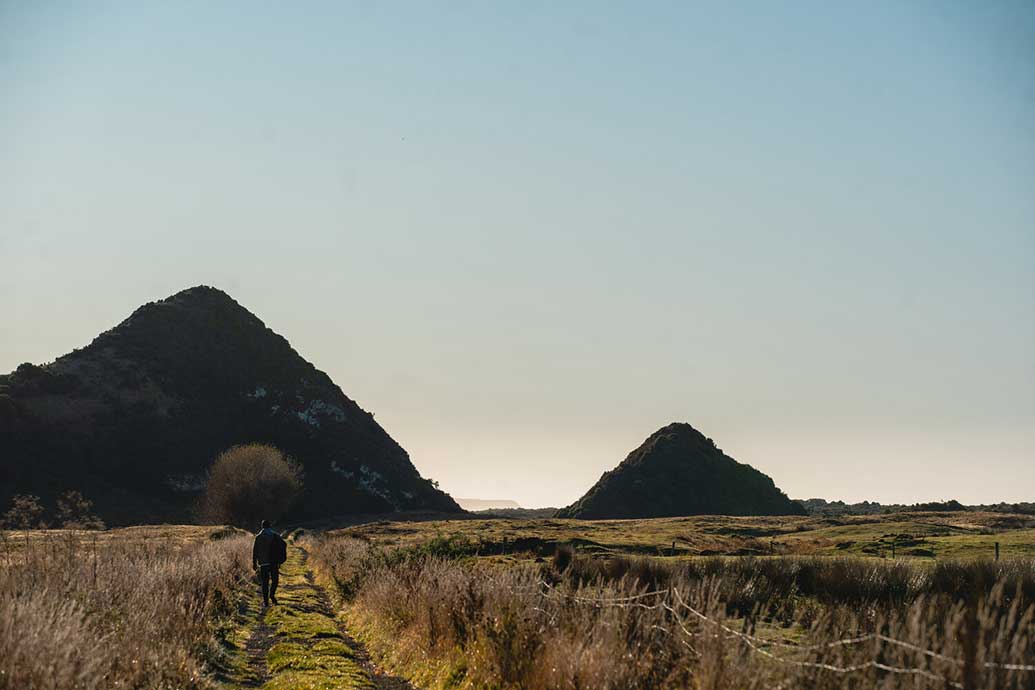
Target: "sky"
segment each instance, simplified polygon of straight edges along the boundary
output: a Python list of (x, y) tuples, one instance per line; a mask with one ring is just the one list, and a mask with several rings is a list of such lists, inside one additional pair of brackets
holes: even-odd
[(1035, 500), (1035, 4), (1028, 2), (594, 2), (16, 3), (0, 1), (0, 371), (55, 359), (124, 319), (137, 306), (200, 283), (222, 288), (267, 323), (375, 417), (409, 453), (418, 469), (456, 497), (515, 500), (528, 507), (569, 504), (659, 427), (674, 421), (691, 422), (730, 455), (763, 471), (792, 497), (909, 502), (955, 498), (967, 503)]

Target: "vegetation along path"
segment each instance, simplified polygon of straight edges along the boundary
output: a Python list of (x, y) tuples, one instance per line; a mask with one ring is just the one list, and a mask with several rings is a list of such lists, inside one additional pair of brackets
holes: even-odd
[(278, 604), (262, 611), (257, 593), (249, 597), (244, 609), (240, 637), (247, 661), (240, 664), (227, 685), (234, 688), (262, 688), (266, 690), (414, 690), (405, 679), (385, 675), (375, 668), (361, 643), (350, 636), (335, 615), (331, 601), (325, 589), (315, 582), (313, 574), (307, 565), (308, 554), (297, 545), (289, 545), (287, 562), (281, 567), (277, 594)]

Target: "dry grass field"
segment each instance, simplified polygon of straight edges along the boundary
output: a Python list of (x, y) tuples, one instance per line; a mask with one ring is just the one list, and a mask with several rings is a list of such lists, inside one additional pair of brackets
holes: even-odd
[(383, 664), (429, 688), (954, 688), (1035, 688), (1035, 518), (1023, 515), (947, 512), (828, 518), (759, 518), (711, 516), (645, 520), (474, 519), (436, 520), (424, 514), (411, 521), (377, 520), (305, 536), (322, 579), (336, 593), (349, 625)]
[(118, 688), (211, 688), (215, 674), (233, 662), (220, 641), (231, 627), (249, 556), (249, 539), (233, 529), (163, 526), (92, 532), (64, 530), (2, 533), (0, 586), (0, 689), (73, 688), (84, 690)]
[[(336, 592), (348, 622), (384, 664), (430, 688), (913, 688), (1035, 688), (1035, 522), (1031, 517), (993, 514), (920, 513), (861, 518), (737, 518), (710, 516), (673, 519), (614, 521), (528, 520), (379, 521), (306, 537), (322, 577)], [(992, 560), (998, 540), (1002, 560)]]
[[(339, 688), (524, 690), (726, 688), (1035, 688), (1035, 526), (1030, 516), (970, 513), (918, 513), (862, 518), (736, 518), (711, 516), (634, 521), (480, 520), (375, 521), (333, 530), (295, 530), (282, 578), (279, 606), (262, 610), (249, 564), (250, 537), (237, 530), (219, 527), (151, 526), (92, 532), (63, 530), (0, 532), (0, 689), (97, 688), (328, 690)], [(993, 561), (993, 543), (1000, 542), (1001, 561)]]
[(876, 516), (815, 517), (749, 517), (701, 516), (639, 520), (489, 519), (391, 521), (378, 520), (328, 533), (351, 536), (383, 546), (408, 546), (439, 538), (466, 540), (480, 554), (525, 554), (552, 550), (555, 544), (569, 544), (580, 550), (600, 554), (635, 554), (666, 557), (722, 555), (849, 555), (891, 557), (893, 544), (896, 557), (929, 558), (992, 558), (999, 541), (1001, 558), (1035, 558), (1035, 516), (995, 513), (949, 512), (941, 513), (898, 513)]
[(145, 525), (104, 530), (0, 530), (0, 558), (20, 559), (33, 552), (54, 551), (61, 548), (87, 549), (92, 556), (94, 548), (99, 554), (112, 549), (128, 550), (138, 548), (177, 552), (221, 539), (236, 536), (246, 536), (248, 532), (229, 527), (220, 527), (189, 525)]

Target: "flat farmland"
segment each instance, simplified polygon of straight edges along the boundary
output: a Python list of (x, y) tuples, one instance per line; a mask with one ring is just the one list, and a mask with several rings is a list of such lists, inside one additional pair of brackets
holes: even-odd
[(1035, 557), (1035, 516), (984, 512), (945, 512), (941, 513), (898, 513), (876, 516), (815, 517), (755, 517), (701, 516), (636, 520), (493, 519), (429, 520), (377, 520), (361, 525), (327, 531), (331, 534), (352, 536), (385, 547), (410, 546), (438, 538), (466, 543), (473, 551), (488, 556), (550, 551), (558, 544), (567, 544), (587, 553), (610, 554), (635, 554), (668, 558), (707, 556), (766, 556), (770, 555), (896, 557), (925, 559), (958, 558), (964, 559), (995, 558), (995, 543), (999, 542), (1001, 559)]

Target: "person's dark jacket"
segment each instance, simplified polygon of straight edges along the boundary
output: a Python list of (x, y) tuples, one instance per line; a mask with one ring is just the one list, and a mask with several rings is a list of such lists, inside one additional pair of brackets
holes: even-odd
[(279, 565), (275, 557), (274, 544), (282, 539), (279, 535), (270, 528), (264, 528), (256, 535), (253, 546), (253, 568), (262, 565)]

